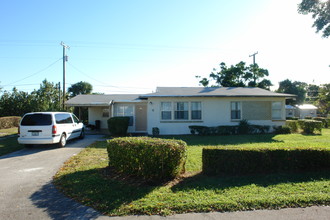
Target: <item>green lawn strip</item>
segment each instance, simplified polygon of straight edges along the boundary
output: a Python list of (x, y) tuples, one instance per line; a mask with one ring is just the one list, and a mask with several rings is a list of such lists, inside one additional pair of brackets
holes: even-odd
[(0, 129), (0, 137), (3, 137), (16, 134), (18, 133), (18, 128), (16, 127), (12, 128), (4, 129)]
[(22, 145), (18, 144), (16, 135), (15, 137), (11, 137), (0, 139), (0, 156), (23, 149), (25, 147)]
[(324, 129), (321, 135), (313, 135), (307, 136), (298, 134), (286, 135), (263, 135), (245, 136), (212, 136), (207, 138), (199, 136), (206, 144), (202, 145), (200, 140), (194, 136), (170, 137), (184, 139), (189, 145), (188, 150), (187, 171), (191, 175), (179, 181), (162, 186), (138, 186), (125, 183), (121, 181), (106, 178), (104, 174), (108, 163), (106, 148), (106, 142), (97, 142), (69, 160), (54, 178), (55, 185), (67, 195), (85, 205), (90, 206), (105, 214), (113, 216), (117, 215), (152, 214), (167, 215), (177, 213), (217, 211), (229, 211), (263, 209), (274, 209), (288, 207), (302, 207), (314, 205), (330, 205), (330, 172), (325, 171), (293, 174), (277, 174), (235, 177), (209, 177), (199, 174), (201, 167), (201, 154), (203, 146), (235, 145), (235, 141), (243, 146), (252, 147), (256, 145), (263, 146), (286, 144), (292, 146), (313, 146), (313, 143), (319, 147), (330, 147), (330, 129)]

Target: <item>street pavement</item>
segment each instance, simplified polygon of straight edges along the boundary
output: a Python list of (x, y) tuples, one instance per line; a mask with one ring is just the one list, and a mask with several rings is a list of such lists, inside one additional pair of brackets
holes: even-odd
[(91, 208), (82, 205), (66, 197), (57, 190), (52, 183), (52, 178), (66, 160), (78, 153), (85, 147), (102, 138), (100, 135), (87, 135), (84, 140), (74, 140), (68, 143), (65, 148), (60, 148), (45, 145), (19, 151), (0, 157), (0, 220), (33, 220), (44, 219), (73, 220), (77, 219), (82, 220), (94, 219), (103, 220), (107, 219), (112, 220), (210, 220), (217, 219), (232, 220), (239, 219), (256, 220), (261, 219), (265, 220), (286, 219), (290, 220), (313, 219), (330, 220), (330, 206), (300, 208), (296, 208), (276, 210), (263, 210), (239, 212), (219, 213), (221, 212), (180, 214), (165, 217), (161, 216), (138, 216), (112, 217), (104, 216)]

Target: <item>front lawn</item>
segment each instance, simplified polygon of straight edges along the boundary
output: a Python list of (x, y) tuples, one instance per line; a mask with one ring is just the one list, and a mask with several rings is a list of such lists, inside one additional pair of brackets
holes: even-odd
[(139, 185), (125, 181), (120, 178), (107, 177), (108, 158), (106, 148), (106, 142), (98, 142), (90, 146), (66, 162), (54, 178), (55, 185), (68, 196), (107, 215), (124, 215), (145, 214), (149, 215), (156, 214), (167, 215), (176, 213), (218, 211), (229, 211), (263, 209), (274, 209), (288, 207), (302, 207), (314, 205), (330, 205), (330, 172), (326, 171), (303, 173), (285, 173), (264, 175), (219, 177), (208, 177), (201, 174), (202, 157), (201, 153), (204, 146), (239, 145), (243, 147), (265, 146), (313, 146), (330, 148), (330, 129), (323, 129), (322, 135), (304, 135), (300, 134), (278, 135), (267, 134), (263, 135), (227, 136), (174, 136), (168, 138), (182, 139), (188, 143), (188, 157), (186, 167), (187, 174), (182, 178), (163, 185), (154, 186)]
[(0, 156), (16, 151), (24, 148), (24, 146), (17, 143), (17, 126), (16, 128), (2, 129), (0, 129)]

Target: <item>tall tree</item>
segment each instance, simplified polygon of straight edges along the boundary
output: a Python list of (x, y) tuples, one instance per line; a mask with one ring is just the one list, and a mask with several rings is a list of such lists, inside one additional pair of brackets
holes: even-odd
[(317, 0), (302, 0), (302, 1), (298, 6), (298, 12), (302, 14), (312, 14), (312, 16), (314, 20), (313, 27), (317, 28), (316, 29), (316, 32), (322, 31), (323, 32), (322, 37), (326, 38), (330, 36), (330, 0), (325, 1)]
[[(204, 86), (212, 86), (235, 87), (247, 87), (245, 86), (254, 87), (258, 87), (268, 89), (272, 84), (270, 80), (263, 78), (269, 75), (268, 70), (260, 68), (257, 64), (251, 64), (250, 66), (246, 66), (245, 62), (240, 61), (238, 64), (228, 67), (224, 62), (220, 63), (220, 71), (215, 70), (214, 68), (208, 78), (203, 78), (198, 82)], [(210, 85), (212, 81), (215, 81), (216, 85)], [(196, 78), (201, 78), (200, 76), (196, 76)]]
[(297, 104), (303, 104), (306, 98), (306, 93), (307, 83), (296, 81), (293, 82), (288, 79), (285, 80), (280, 82), (279, 83), (279, 87), (277, 91), (275, 92), (284, 93), (285, 93), (297, 95), (297, 96), (296, 100), (288, 100), (288, 103), (286, 104), (292, 104), (290, 105)]
[(68, 88), (69, 96), (72, 97), (76, 96), (80, 94), (91, 94), (93, 88), (91, 84), (87, 82), (80, 81), (80, 82), (73, 84)]
[(32, 96), (36, 96), (34, 100), (36, 105), (38, 109), (38, 111), (55, 111), (60, 109), (59, 96), (60, 98), (60, 92), (55, 83), (49, 82), (45, 79), (40, 85), (39, 89), (31, 93)]
[(318, 105), (319, 109), (318, 109), (323, 115), (328, 116), (326, 115), (330, 114), (330, 83), (328, 84), (321, 85), (319, 93)]
[(315, 103), (319, 97), (319, 94), (320, 86), (311, 84), (310, 83), (307, 87), (306, 102), (313, 104), (315, 104)]

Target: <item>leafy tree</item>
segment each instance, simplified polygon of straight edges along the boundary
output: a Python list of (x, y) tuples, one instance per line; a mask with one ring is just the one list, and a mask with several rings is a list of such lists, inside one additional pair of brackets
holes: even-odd
[(90, 83), (81, 81), (81, 82), (76, 83), (71, 85), (72, 86), (68, 88), (69, 96), (72, 97), (76, 96), (80, 94), (91, 94), (91, 93), (93, 89), (92, 85)]
[(35, 102), (35, 104), (38, 110), (36, 111), (56, 111), (60, 109), (59, 97), (60, 93), (60, 92), (56, 84), (49, 82), (45, 79), (40, 85), (39, 89), (32, 92), (31, 94), (34, 98), (33, 102)]
[(320, 87), (320, 89), (318, 103), (319, 111), (326, 116), (330, 113), (330, 84), (325, 84)]
[(307, 88), (307, 91), (306, 102), (311, 103), (312, 103), (312, 104), (316, 102), (319, 96), (319, 94), (320, 86), (311, 84), (309, 84)]
[[(251, 64), (250, 66), (246, 66), (245, 62), (240, 61), (238, 64), (227, 67), (224, 62), (220, 63), (220, 71), (217, 72), (214, 68), (210, 75), (209, 74), (209, 78), (203, 78), (198, 82), (205, 87), (210, 85), (211, 81), (215, 81), (216, 84), (211, 86), (236, 87), (247, 87), (245, 86), (254, 87), (258, 87), (262, 88), (267, 89), (272, 85), (270, 80), (265, 79), (263, 78), (269, 75), (268, 70), (260, 68), (257, 64)], [(196, 76), (196, 78), (201, 78), (200, 76)]]
[(312, 14), (314, 21), (313, 27), (316, 27), (316, 32), (322, 31), (323, 32), (322, 37), (326, 38), (330, 36), (330, 2), (329, 0), (325, 1), (317, 0), (302, 0), (302, 1), (298, 6), (298, 12), (302, 14)]
[(26, 92), (19, 91), (14, 87), (11, 92), (5, 91), (0, 98), (0, 116), (21, 116), (28, 112), (45, 111), (56, 111), (60, 110), (59, 97), (60, 93), (58, 89), (54, 84), (44, 80), (40, 86), (39, 90), (35, 90), (30, 94)]
[(19, 91), (14, 87), (12, 91), (13, 92), (4, 91), (4, 92), (0, 99), (0, 115), (3, 116), (21, 116), (25, 113), (28, 112), (31, 107), (30, 97), (29, 97), (28, 93), (20, 91)]
[(303, 104), (306, 98), (306, 92), (307, 84), (303, 82), (295, 81), (293, 82), (288, 79), (285, 80), (280, 82), (279, 83), (279, 87), (277, 91), (275, 92), (291, 94), (297, 95), (297, 96), (296, 100), (288, 100), (287, 103), (292, 105), (295, 104)]

